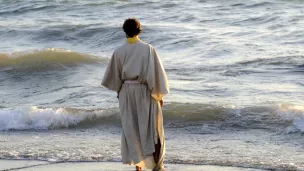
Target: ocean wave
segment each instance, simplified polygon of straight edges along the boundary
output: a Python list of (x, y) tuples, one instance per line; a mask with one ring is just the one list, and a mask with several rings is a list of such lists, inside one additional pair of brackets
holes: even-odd
[(22, 108), (18, 109), (6, 108), (0, 110), (0, 130), (27, 130), (34, 129), (39, 130), (61, 128), (67, 128), (79, 125), (78, 124), (86, 126), (84, 122), (89, 122), (89, 124), (96, 122), (96, 119), (101, 118), (105, 120), (109, 117), (113, 115), (113, 111), (109, 110), (98, 109), (92, 110), (84, 110), (72, 108), (41, 108), (35, 106), (28, 108)]
[(286, 56), (284, 57), (266, 58), (260, 58), (248, 61), (239, 62), (238, 64), (245, 65), (251, 65), (256, 64), (260, 65), (261, 64), (274, 65), (291, 64), (300, 65), (298, 66), (303, 65), (304, 61), (303, 62), (304, 56)]
[(254, 3), (249, 5), (244, 6), (247, 8), (252, 8), (263, 7), (272, 5), (275, 3), (269, 2), (256, 2), (258, 3)]
[[(52, 129), (76, 127), (92, 127), (96, 126), (100, 124), (115, 124), (119, 123), (119, 113), (118, 108), (104, 109), (87, 109), (65, 108), (41, 108), (35, 106), (28, 108), (21, 108), (17, 109), (11, 108), (4, 108), (0, 109), (0, 130), (9, 130), (48, 129)], [(232, 109), (219, 106), (208, 105), (198, 104), (189, 104), (174, 103), (167, 105), (164, 109), (165, 114), (164, 119), (170, 122), (182, 122), (205, 121), (217, 121), (224, 120), (225, 116), (232, 112)]]
[(279, 16), (270, 15), (266, 15), (266, 14), (261, 16), (255, 17), (250, 17), (233, 22), (233, 25), (247, 26), (256, 25), (261, 25), (270, 24), (272, 25), (281, 19)]
[(223, 72), (222, 75), (229, 76), (236, 76), (256, 73), (261, 74), (274, 71), (283, 70), (290, 72), (303, 72), (304, 60), (304, 56), (281, 56), (283, 57), (263, 58), (259, 58), (251, 60), (245, 60), (231, 64), (223, 65), (208, 65), (196, 67), (179, 67), (177, 70), (176, 67), (172, 68), (167, 68), (166, 71), (171, 72), (172, 72), (184, 75), (192, 75), (197, 73), (208, 72)]
[(77, 23), (54, 23), (53, 22), (52, 19), (40, 19), (42, 23), (53, 23), (53, 24), (44, 24), (44, 26), (36, 26), (34, 22), (30, 27), (24, 23), (15, 24), (11, 27), (11, 23), (1, 25), (6, 29), (0, 29), (0, 33), (2, 36), (0, 37), (1, 41), (6, 41), (10, 42), (12, 40), (23, 40), (29, 42), (41, 44), (53, 42), (60, 42), (60, 44), (65, 43), (67, 47), (71, 47), (71, 45), (79, 45), (94, 49), (102, 47), (105, 51), (107, 48), (112, 51), (113, 50), (113, 46), (117, 46), (121, 44), (124, 37), (124, 35), (120, 28), (113, 24), (103, 22), (86, 24), (86, 23), (81, 24)]
[(156, 3), (157, 2), (149, 1), (151, 2), (147, 2), (133, 1), (135, 2), (129, 1), (131, 2), (121, 2), (116, 5), (117, 10), (118, 9), (121, 9), (132, 8), (132, 9), (137, 7), (141, 7), (150, 6)]
[[(17, 7), (16, 3), (12, 4), (9, 4), (12, 2), (8, 1), (8, 3), (6, 5), (7, 8), (0, 10), (0, 15), (10, 15), (8, 14), (14, 15), (23, 14), (28, 12), (32, 12), (43, 11), (56, 8), (57, 7), (59, 6), (55, 5), (51, 5), (47, 4), (48, 5), (40, 4), (42, 5), (36, 4), (35, 4), (28, 2), (26, 4), (22, 4), (21, 6), (20, 2)], [(2, 1), (1, 3), (3, 3)]]
[(0, 71), (4, 71), (16, 69), (28, 69), (35, 68), (35, 71), (40, 70), (46, 70), (54, 68), (63, 68), (76, 65), (83, 64), (92, 64), (97, 63), (102, 61), (102, 59), (90, 55), (69, 51), (70, 50), (59, 49), (49, 48), (51, 49), (46, 49), (24, 52), (8, 54), (0, 54), (0, 61), (1, 59), (0, 67)]
[[(165, 125), (169, 127), (184, 127), (190, 124), (211, 124), (215, 125), (219, 128), (246, 129), (271, 129), (276, 130), (280, 127), (282, 132), (289, 133), (304, 132), (304, 107), (302, 106), (281, 104), (277, 106), (255, 106), (251, 107), (237, 108), (234, 106), (221, 106), (205, 104), (175, 103), (170, 103), (163, 108), (164, 114)], [(10, 130), (49, 129), (72, 128), (88, 128), (106, 124), (119, 126), (120, 125), (118, 108), (102, 109), (88, 109), (66, 108), (41, 108), (35, 106), (28, 108), (0, 108), (0, 130)]]
[(291, 133), (300, 132), (304, 133), (304, 106), (288, 104), (280, 104), (279, 109), (276, 111), (277, 115), (284, 119), (284, 120), (289, 121), (291, 122), (290, 127), (289, 125), (286, 129), (286, 133)]
[[(94, 44), (95, 41), (108, 42), (112, 42), (114, 38), (114, 34), (119, 32), (121, 28), (111, 26), (103, 23), (99, 23), (97, 24), (77, 25), (65, 24), (51, 26), (47, 26), (41, 29), (35, 30), (35, 34), (30, 38), (41, 42), (58, 41), (64, 41), (71, 42), (82, 43), (87, 40), (89, 44)], [(17, 30), (17, 32), (21, 32), (24, 30)], [(5, 33), (8, 32), (7, 30)]]
[(218, 67), (218, 69), (221, 69), (226, 70), (223, 74), (223, 75), (228, 76), (236, 76), (250, 74), (261, 74), (274, 71), (278, 71), (295, 72), (304, 72), (302, 71), (302, 67), (304, 64), (304, 56), (283, 56), (285, 57), (265, 58), (260, 58), (252, 60), (244, 61), (243, 61), (230, 65)]

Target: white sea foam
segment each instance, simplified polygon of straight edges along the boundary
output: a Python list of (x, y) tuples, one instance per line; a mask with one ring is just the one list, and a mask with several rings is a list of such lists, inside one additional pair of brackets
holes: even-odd
[[(86, 109), (64, 108), (41, 108), (34, 106), (33, 107), (17, 108), (4, 108), (0, 109), (0, 130), (17, 130), (40, 129), (47, 129), (66, 128), (76, 126), (90, 126), (90, 127), (105, 123), (112, 123), (114, 118), (114, 122), (118, 120), (117, 113), (118, 113), (117, 108), (107, 109)], [(173, 122), (177, 120), (181, 123), (186, 123), (193, 121), (203, 122), (210, 121), (222, 121), (230, 123), (229, 118), (227, 121), (226, 119), (233, 116), (246, 118), (242, 120), (237, 119), (233, 121), (237, 124), (240, 122), (248, 122), (248, 124), (253, 124), (251, 119), (260, 120), (258, 114), (252, 119), (250, 114), (257, 112), (255, 110), (261, 111), (260, 107), (255, 107), (247, 109), (238, 109), (235, 107), (229, 106), (222, 107), (197, 104), (187, 104), (173, 103), (165, 106), (164, 109), (164, 120)], [(285, 123), (291, 123), (286, 129), (286, 133), (300, 132), (304, 132), (304, 107), (288, 104), (281, 104), (275, 110), (277, 116), (272, 119), (279, 119), (277, 123), (282, 124), (280, 121), (288, 121)], [(261, 109), (271, 118), (273, 108)], [(265, 120), (261, 124), (265, 126), (272, 123)]]
[(70, 126), (75, 125), (85, 119), (92, 116), (87, 114), (75, 113), (69, 109), (61, 108), (56, 109), (48, 108), (43, 109), (35, 106), (34, 107), (28, 108), (19, 109), (5, 108), (0, 110), (0, 130), (9, 130), (13, 129), (17, 130), (36, 129), (46, 129), (60, 127), (66, 127)]
[(277, 115), (281, 117), (281, 118), (292, 122), (292, 123), (288, 128), (287, 126), (286, 131), (287, 133), (298, 132), (304, 132), (304, 106), (295, 105), (285, 104), (280, 104), (278, 109), (277, 111)]

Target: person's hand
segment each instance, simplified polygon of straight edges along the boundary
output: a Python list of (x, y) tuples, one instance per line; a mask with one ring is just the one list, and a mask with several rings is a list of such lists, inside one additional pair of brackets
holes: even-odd
[(163, 107), (163, 104), (164, 102), (162, 98), (160, 101), (160, 106)]

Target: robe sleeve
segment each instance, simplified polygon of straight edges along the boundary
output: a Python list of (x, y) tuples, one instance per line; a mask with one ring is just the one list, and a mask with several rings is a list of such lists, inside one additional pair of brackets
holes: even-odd
[(167, 76), (161, 61), (157, 54), (155, 50), (151, 45), (150, 48), (150, 52), (149, 59), (146, 76), (146, 81), (149, 89), (153, 98), (158, 101), (162, 99), (163, 97), (164, 96), (169, 93), (169, 88), (168, 83)]
[(119, 58), (116, 54), (115, 56), (115, 52), (114, 52), (108, 65), (106, 70), (101, 84), (111, 90), (113, 90), (117, 92), (119, 92), (121, 88), (122, 82), (123, 82), (121, 78), (121, 68), (122, 68), (120, 63)]

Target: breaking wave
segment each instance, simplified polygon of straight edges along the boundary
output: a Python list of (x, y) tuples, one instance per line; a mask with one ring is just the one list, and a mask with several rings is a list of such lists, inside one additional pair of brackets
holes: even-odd
[[(165, 106), (163, 110), (165, 123), (168, 127), (186, 126), (190, 123), (194, 123), (207, 124), (211, 123), (223, 128), (254, 129), (275, 129), (279, 127), (285, 128), (284, 133), (289, 133), (304, 132), (304, 107), (288, 104), (281, 104), (277, 106), (258, 106), (241, 108), (237, 108), (234, 106), (219, 106), (204, 104), (176, 103), (172, 103)], [(72, 128), (95, 127), (95, 126), (107, 124), (119, 126), (119, 112), (118, 108), (102, 109), (88, 109), (66, 108), (40, 108), (36, 106), (28, 108), (0, 108), (0, 130), (22, 130), (37, 129), (35, 130), (66, 128)]]
[(6, 108), (0, 110), (0, 130), (26, 130), (35, 129), (37, 130), (61, 128), (66, 128), (76, 126), (85, 122), (91, 122), (87, 124), (89, 124), (100, 118), (105, 119), (108, 117), (113, 116), (113, 111), (100, 109), (90, 110), (91, 109), (86, 110), (71, 108), (41, 108), (35, 106), (28, 108), (22, 108), (18, 109)]

